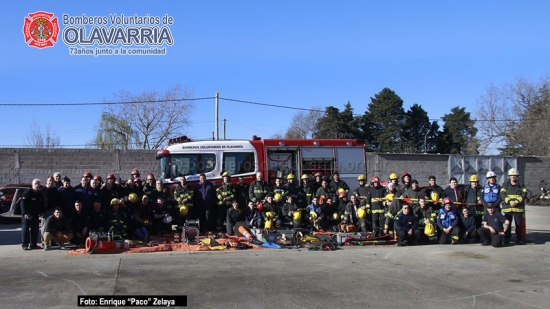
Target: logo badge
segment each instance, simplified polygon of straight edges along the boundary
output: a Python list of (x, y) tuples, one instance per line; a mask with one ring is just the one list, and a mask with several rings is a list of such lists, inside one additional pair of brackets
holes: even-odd
[(25, 17), (23, 31), (25, 38), (25, 42), (30, 43), (27, 45), (39, 48), (44, 48), (54, 46), (53, 42), (57, 43), (59, 31), (58, 18), (56, 17), (52, 19), (54, 13), (41, 12), (37, 12), (27, 15), (30, 17)]

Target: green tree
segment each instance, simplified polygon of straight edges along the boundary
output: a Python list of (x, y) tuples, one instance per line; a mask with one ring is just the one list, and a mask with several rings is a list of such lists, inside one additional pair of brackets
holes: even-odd
[(395, 92), (388, 88), (384, 88), (372, 98), (362, 119), (362, 131), (370, 151), (383, 152), (394, 152), (400, 146), (403, 139), (401, 132), (405, 117), (405, 113), (403, 107), (403, 101)]
[(325, 111), (324, 116), (320, 117), (315, 125), (313, 136), (313, 138), (342, 139), (353, 138), (357, 138), (360, 133), (359, 128), (359, 124), (353, 114), (353, 109), (349, 101), (345, 106), (345, 108), (341, 113), (338, 108), (331, 106), (327, 107)]
[(466, 112), (464, 107), (453, 107), (450, 114), (446, 114), (441, 118), (444, 122), (443, 131), (439, 136), (437, 146), (437, 152), (443, 153), (456, 154), (477, 155), (477, 149), (476, 145), (479, 145), (479, 141), (475, 137), (477, 130), (474, 126), (476, 121), (471, 120), (469, 112)]
[(415, 104), (406, 112), (402, 132), (403, 142), (406, 143), (411, 144), (412, 148), (412, 152), (417, 153), (421, 153), (425, 151), (424, 147), (424, 143), (426, 140), (426, 147), (427, 145), (427, 138), (430, 133), (432, 133), (432, 124), (429, 120), (428, 114), (419, 104)]

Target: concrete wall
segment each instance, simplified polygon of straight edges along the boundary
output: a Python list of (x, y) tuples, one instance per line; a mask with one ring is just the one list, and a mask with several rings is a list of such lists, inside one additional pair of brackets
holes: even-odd
[[(42, 149), (20, 148), (0, 148), (0, 185), (12, 183), (28, 183), (34, 178), (44, 179), (58, 170), (63, 176), (67, 175), (76, 185), (83, 173), (88, 171), (95, 175), (105, 176), (110, 173), (114, 173), (117, 178), (128, 179), (133, 168), (138, 168), (144, 178), (148, 172), (157, 172), (157, 162), (155, 158), (156, 150), (109, 150), (87, 149)], [(371, 177), (378, 174), (386, 182), (390, 173), (395, 172), (400, 176), (404, 171), (408, 171), (422, 185), (427, 184), (429, 175), (436, 175), (437, 183), (444, 187), (448, 185), (448, 155), (426, 154), (397, 154), (367, 153), (367, 175)], [(524, 183), (534, 194), (538, 193), (537, 185), (540, 179), (546, 179), (550, 184), (550, 157), (518, 157), (518, 168)], [(484, 179), (484, 175), (479, 175), (480, 179)], [(355, 183), (349, 185), (354, 188)]]
[(0, 184), (19, 183), (30, 183), (34, 177), (44, 181), (47, 176), (51, 176), (55, 172), (60, 172), (63, 176), (67, 176), (71, 179), (73, 184), (78, 184), (83, 173), (88, 171), (95, 175), (100, 175), (105, 178), (108, 173), (114, 173), (117, 178), (128, 179), (133, 168), (138, 168), (144, 178), (148, 172), (155, 172), (157, 168), (155, 157), (156, 150), (109, 150), (87, 149), (43, 149), (21, 148), (0, 148)]
[(370, 177), (376, 175), (381, 177), (382, 181), (387, 181), (391, 173), (396, 172), (401, 179), (402, 172), (408, 171), (412, 176), (412, 178), (418, 180), (420, 185), (427, 184), (430, 175), (436, 175), (437, 183), (445, 187), (444, 184), (448, 183), (448, 155), (426, 154), (394, 154), (372, 153), (367, 153), (367, 173)]

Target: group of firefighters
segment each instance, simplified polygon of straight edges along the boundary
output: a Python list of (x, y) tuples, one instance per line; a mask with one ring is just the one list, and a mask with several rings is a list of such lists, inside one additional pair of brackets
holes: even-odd
[(149, 173), (143, 185), (138, 171), (134, 169), (130, 180), (122, 184), (110, 173), (104, 184), (102, 178), (85, 172), (79, 185), (72, 187), (68, 178), (61, 179), (60, 173), (49, 177), (45, 188), (30, 188), (23, 198), (23, 231), (22, 240), (24, 249), (37, 247), (35, 238), (29, 236), (36, 232), (38, 216), (48, 217), (56, 207), (69, 218), (77, 218), (78, 223), (73, 233), (82, 241), (90, 230), (113, 231), (125, 238), (133, 237), (147, 241), (151, 233), (169, 233), (173, 224), (183, 225), (187, 219), (200, 221), (201, 232), (221, 232), (225, 224), (226, 233), (232, 235), (234, 226), (243, 221), (249, 228), (270, 229), (305, 228), (318, 231), (374, 233), (378, 235), (396, 234), (399, 245), (410, 245), (414, 243), (456, 243), (482, 240), (484, 244), (509, 244), (511, 239), (511, 221), (516, 225), (516, 244), (523, 244), (522, 221), (524, 215), (527, 189), (519, 182), (519, 172), (513, 168), (508, 171), (508, 180), (502, 185), (496, 184), (496, 174), (490, 170), (486, 175), (486, 183), (480, 185), (478, 175), (470, 175), (468, 187), (460, 187), (456, 179), (451, 177), (448, 189), (437, 185), (435, 176), (430, 176), (428, 185), (423, 187), (406, 171), (400, 177), (392, 172), (386, 184), (376, 175), (368, 181), (364, 174), (357, 177), (358, 185), (353, 191), (336, 171), (329, 178), (319, 173), (301, 175), (299, 182), (293, 174), (275, 179), (274, 186), (263, 180), (262, 173), (257, 173), (254, 181), (248, 185), (241, 176), (235, 184), (228, 172), (222, 173), (222, 183), (217, 187), (201, 173), (198, 184), (190, 185), (185, 177), (180, 177), (178, 186), (171, 190)]
[[(372, 232), (379, 235), (396, 234), (400, 246), (416, 243), (429, 243), (452, 244), (482, 241), (483, 245), (492, 244), (496, 246), (511, 244), (511, 221), (516, 225), (516, 244), (523, 244), (524, 237), (522, 227), (528, 190), (520, 183), (518, 170), (513, 168), (508, 171), (508, 179), (501, 185), (496, 182), (497, 175), (492, 171), (487, 171), (485, 183), (480, 184), (478, 175), (470, 175), (468, 186), (460, 186), (456, 178), (451, 178), (446, 189), (436, 184), (436, 176), (429, 176), (428, 185), (421, 187), (408, 171), (399, 177), (396, 173), (389, 174), (389, 181), (383, 185), (379, 176), (373, 176), (368, 184), (364, 175), (357, 176), (358, 186), (352, 191), (347, 183), (340, 179), (338, 172), (334, 172), (331, 179), (316, 173), (312, 182), (310, 175), (302, 174), (300, 183), (296, 183), (294, 174), (289, 174), (284, 185), (279, 177), (273, 186), (262, 180), (261, 172), (257, 174), (257, 179), (250, 184), (248, 191), (247, 207), (234, 196), (243, 195), (244, 189), (235, 189), (228, 174), (224, 175), (222, 185), (217, 189), (219, 204), (225, 210), (227, 233), (232, 234), (232, 228), (236, 222), (243, 221), (251, 228), (305, 228), (321, 231), (347, 232), (360, 231), (364, 233)], [(246, 186), (240, 178), (238, 186)]]

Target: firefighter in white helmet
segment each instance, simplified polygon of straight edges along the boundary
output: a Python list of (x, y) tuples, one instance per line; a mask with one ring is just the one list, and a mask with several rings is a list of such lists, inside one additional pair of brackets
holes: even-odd
[[(519, 173), (516, 168), (511, 168), (508, 172), (508, 179), (502, 187), (500, 192), (500, 196), (503, 202), (502, 205), (502, 212), (510, 222), (514, 221), (516, 232), (516, 244), (520, 245), (524, 244), (523, 240), (522, 225), (523, 218), (525, 211), (525, 204), (527, 197), (527, 190), (519, 181)], [(511, 229), (507, 229), (504, 240), (505, 244), (509, 244), (511, 237)]]
[(492, 171), (488, 171), (486, 175), (486, 183), (483, 187), (482, 203), (485, 209), (487, 208), (487, 204), (490, 203), (499, 211), (501, 202), (500, 194), (501, 186), (497, 182), (496, 176), (497, 177), (496, 173)]

